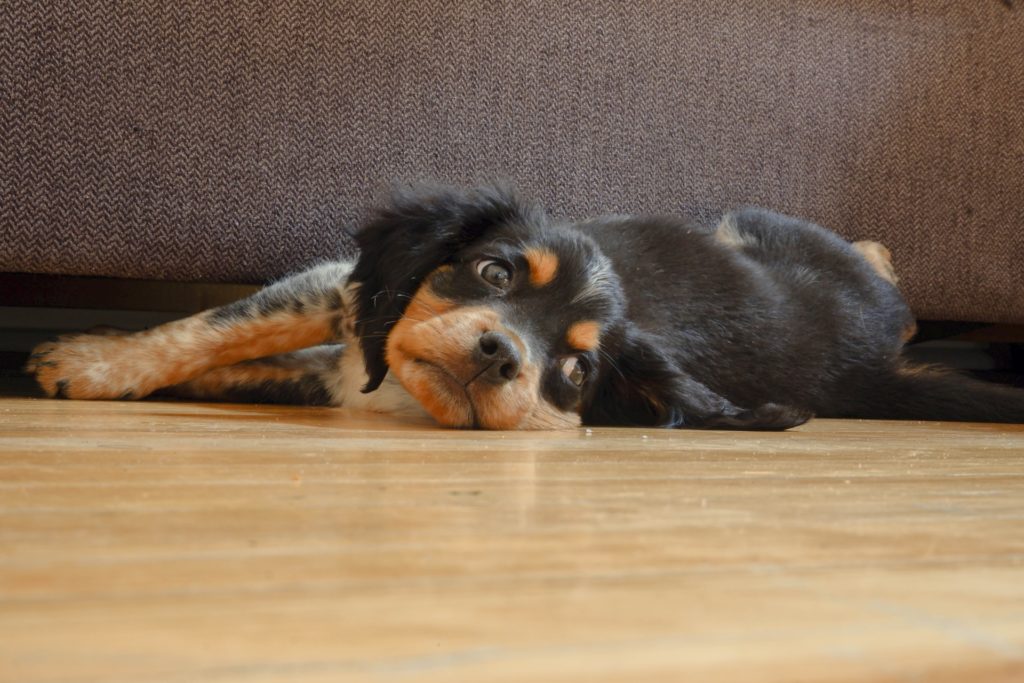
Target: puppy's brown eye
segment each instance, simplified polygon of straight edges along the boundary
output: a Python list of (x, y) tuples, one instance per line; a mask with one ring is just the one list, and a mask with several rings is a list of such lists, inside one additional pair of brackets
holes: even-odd
[(577, 356), (569, 356), (561, 360), (561, 368), (564, 375), (570, 382), (576, 386), (582, 386), (587, 377), (587, 369), (583, 361)]
[(500, 289), (506, 289), (510, 286), (512, 274), (510, 268), (500, 262), (493, 260), (486, 259), (479, 261), (476, 265), (476, 269), (478, 274), (484, 281), (493, 286)]

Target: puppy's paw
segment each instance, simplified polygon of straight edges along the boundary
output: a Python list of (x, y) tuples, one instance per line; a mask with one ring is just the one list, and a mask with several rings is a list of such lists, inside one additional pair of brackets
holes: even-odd
[(790, 406), (771, 403), (766, 403), (749, 412), (749, 417), (752, 429), (775, 431), (785, 430), (805, 423), (814, 416), (811, 412)]
[(808, 411), (790, 406), (771, 403), (766, 403), (756, 408), (747, 410), (741, 410), (712, 417), (700, 426), (708, 428), (767, 431), (780, 431), (801, 425), (809, 420), (814, 415)]
[(78, 335), (63, 335), (58, 341), (43, 343), (33, 349), (25, 370), (33, 376), (46, 394), (51, 397), (79, 399), (131, 399), (142, 395), (140, 367), (133, 367), (131, 342), (125, 337)]

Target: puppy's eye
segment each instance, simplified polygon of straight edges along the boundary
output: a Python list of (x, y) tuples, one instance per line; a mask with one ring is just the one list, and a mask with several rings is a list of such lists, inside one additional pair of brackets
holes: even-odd
[(510, 286), (512, 275), (511, 268), (500, 262), (489, 259), (485, 259), (477, 262), (476, 267), (477, 273), (484, 281), (493, 286), (500, 289), (506, 289)]
[(586, 379), (587, 375), (587, 368), (584, 362), (579, 356), (569, 356), (561, 360), (561, 369), (565, 377), (573, 384), (578, 387), (582, 385)]

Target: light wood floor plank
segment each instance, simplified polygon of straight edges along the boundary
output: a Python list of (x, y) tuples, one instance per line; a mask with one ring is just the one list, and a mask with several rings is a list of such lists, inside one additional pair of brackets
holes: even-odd
[(818, 420), (785, 434), (596, 429), (553, 433), (467, 433), (330, 409), (160, 403), (109, 403), (0, 399), (0, 681), (15, 683), (189, 681), (667, 681), (786, 682), (1024, 681), (1024, 427)]

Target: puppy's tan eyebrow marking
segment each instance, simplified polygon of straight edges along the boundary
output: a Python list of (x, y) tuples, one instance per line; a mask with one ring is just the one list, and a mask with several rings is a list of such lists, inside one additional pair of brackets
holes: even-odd
[(542, 287), (550, 283), (556, 276), (559, 264), (558, 256), (550, 250), (537, 247), (532, 247), (525, 250), (524, 255), (530, 269), (529, 280), (534, 287)]
[(589, 320), (575, 323), (569, 328), (566, 334), (566, 339), (570, 347), (577, 350), (584, 351), (592, 351), (598, 348), (599, 344), (600, 330), (600, 325), (595, 321)]

